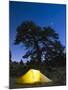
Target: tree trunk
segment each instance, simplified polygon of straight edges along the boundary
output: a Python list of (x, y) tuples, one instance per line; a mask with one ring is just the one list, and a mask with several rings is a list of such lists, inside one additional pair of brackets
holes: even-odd
[(38, 42), (34, 37), (34, 42), (36, 50), (36, 55), (37, 53), (36, 59), (36, 61), (39, 65), (41, 61), (41, 55), (40, 48), (38, 44)]

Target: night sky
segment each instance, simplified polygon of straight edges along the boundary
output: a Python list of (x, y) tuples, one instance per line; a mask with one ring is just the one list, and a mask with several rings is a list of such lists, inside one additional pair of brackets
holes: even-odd
[(23, 59), (22, 57), (25, 53), (26, 51), (24, 46), (22, 45), (14, 45), (14, 41), (16, 36), (16, 29), (18, 26), (19, 25), (24, 21), (31, 20), (36, 24), (42, 27), (45, 26), (50, 26), (59, 34), (59, 38), (62, 44), (65, 46), (65, 39), (66, 35), (65, 37), (66, 25), (66, 7), (65, 5), (55, 4), (48, 4), (34, 3), (30, 3), (20, 2), (10, 1), (9, 5), (10, 9), (9, 7), (10, 22), (10, 48), (12, 55), (12, 60), (15, 61), (20, 61), (22, 58), (24, 62), (26, 62), (26, 59)]

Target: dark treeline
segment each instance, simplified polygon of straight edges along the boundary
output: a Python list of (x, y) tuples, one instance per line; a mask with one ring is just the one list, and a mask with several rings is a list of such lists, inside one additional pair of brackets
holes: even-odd
[[(51, 61), (45, 60), (42, 62), (41, 63), (39, 67), (37, 62), (33, 61), (34, 60), (28, 61), (25, 63), (23, 63), (23, 60), (20, 60), (20, 62), (10, 60), (10, 65), (9, 63), (10, 71), (10, 76), (16, 76), (14, 77), (19, 76), (20, 76), (25, 73), (31, 68), (37, 69), (37, 68), (38, 66), (38, 70), (39, 68), (40, 70), (40, 71), (44, 72), (45, 70), (52, 71), (52, 70), (55, 66), (55, 68), (59, 67), (57, 68), (61, 67), (64, 67), (65, 69), (66, 65), (66, 61), (65, 56), (64, 56), (59, 57), (61, 56), (58, 57), (54, 60)], [(62, 63), (61, 61), (62, 59)]]
[(59, 39), (59, 37), (58, 33), (56, 33), (54, 29), (49, 26), (47, 27), (43, 27), (43, 28), (39, 26), (38, 26), (34, 23), (31, 21), (26, 21), (24, 22), (20, 25), (17, 27), (16, 33), (16, 37), (14, 43), (15, 45), (19, 45), (20, 43), (24, 45), (27, 50), (28, 50), (23, 57), (24, 58), (30, 58), (32, 60), (28, 61), (28, 59), (27, 60), (27, 62), (25, 63), (23, 63), (23, 60), (20, 60), (20, 62), (12, 62), (12, 54), (10, 50), (10, 75), (13, 76), (18, 76), (25, 73), (29, 68), (40, 69), (42, 71), (48, 69), (48, 70), (52, 70), (52, 68), (57, 67), (55, 68), (60, 67), (66, 67), (66, 55), (65, 48), (61, 43)]

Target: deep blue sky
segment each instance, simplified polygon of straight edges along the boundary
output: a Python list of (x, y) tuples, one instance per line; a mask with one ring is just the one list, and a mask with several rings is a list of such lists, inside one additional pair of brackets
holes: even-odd
[[(46, 26), (50, 26), (54, 28), (55, 30), (59, 35), (60, 40), (63, 45), (65, 45), (65, 39), (66, 35), (65, 37), (66, 25), (66, 7), (65, 5), (55, 4), (49, 4), (33, 3), (18, 2), (12, 1), (14, 2), (10, 1), (9, 5), (10, 7), (9, 11), (10, 17), (10, 47), (12, 54), (12, 60), (14, 60), (18, 61), (22, 59), (22, 55), (24, 55), (26, 51), (24, 47), (22, 45), (18, 45), (18, 46), (13, 44), (15, 39), (16, 33), (16, 29), (18, 26), (19, 25), (24, 21), (29, 20), (31, 20), (36, 23), (36, 24), (42, 26), (40, 27)], [(23, 59), (24, 62), (26, 62), (26, 59)]]

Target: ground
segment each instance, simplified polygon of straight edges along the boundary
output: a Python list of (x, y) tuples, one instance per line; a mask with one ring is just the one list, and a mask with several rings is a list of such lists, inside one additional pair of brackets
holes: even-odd
[(23, 88), (36, 87), (40, 87), (53, 86), (59, 86), (66, 85), (66, 71), (65, 67), (62, 67), (58, 68), (52, 68), (51, 71), (45, 70), (43, 70), (44, 72), (43, 71), (44, 75), (45, 75), (51, 79), (53, 81), (49, 83), (37, 83), (30, 85), (26, 84), (28, 85), (25, 84), (21, 85), (17, 85), (16, 82), (17, 77), (10, 77), (10, 88)]

